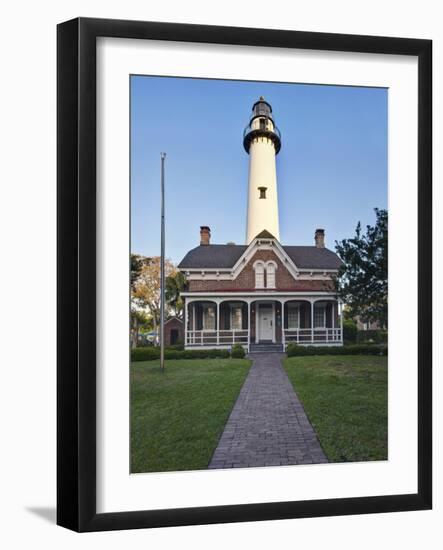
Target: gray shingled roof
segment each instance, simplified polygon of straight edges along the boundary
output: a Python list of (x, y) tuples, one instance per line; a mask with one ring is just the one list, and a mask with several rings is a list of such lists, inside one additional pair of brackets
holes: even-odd
[[(188, 252), (180, 263), (178, 267), (182, 269), (191, 268), (205, 269), (216, 268), (223, 269), (232, 268), (248, 247), (245, 245), (231, 245), (211, 244), (209, 245), (201, 245)], [(307, 269), (338, 269), (343, 263), (336, 254), (327, 248), (318, 248), (314, 246), (283, 246), (283, 248), (298, 268)]]
[(211, 244), (209, 245), (201, 245), (189, 251), (177, 267), (182, 268), (232, 268), (247, 248), (247, 245), (231, 245)]
[(283, 246), (283, 248), (298, 268), (319, 269), (339, 269), (343, 263), (336, 253), (326, 248), (318, 248), (315, 246)]

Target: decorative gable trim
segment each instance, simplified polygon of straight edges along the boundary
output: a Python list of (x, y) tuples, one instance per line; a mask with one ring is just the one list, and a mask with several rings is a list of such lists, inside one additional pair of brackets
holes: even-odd
[(165, 321), (165, 325), (173, 321), (177, 321), (182, 324), (183, 324), (183, 320), (178, 317), (174, 316)]
[(299, 277), (299, 270), (289, 256), (284, 250), (280, 244), (276, 239), (262, 238), (257, 238), (253, 240), (234, 266), (232, 272), (234, 280), (239, 275), (256, 253), (257, 251), (264, 250), (272, 250), (295, 280)]

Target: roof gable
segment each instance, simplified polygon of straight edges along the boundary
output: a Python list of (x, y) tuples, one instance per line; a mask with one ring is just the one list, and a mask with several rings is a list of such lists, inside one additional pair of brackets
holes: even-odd
[[(253, 255), (254, 256), (258, 251), (267, 250), (271, 250), (273, 253), (281, 262), (295, 279), (297, 276), (297, 268), (291, 259), (283, 249), (278, 240), (271, 236), (272, 237), (256, 237), (249, 245), (245, 251), (233, 267), (233, 274), (235, 278), (247, 264)], [(265, 231), (261, 233), (269, 233)]]
[(271, 239), (275, 239), (275, 238), (271, 233), (266, 230), (261, 231), (256, 237), (256, 239), (263, 238)]
[(183, 324), (183, 320), (175, 316), (172, 317), (165, 321), (165, 325), (173, 321), (180, 322), (178, 323)]
[[(276, 246), (264, 248), (256, 247), (248, 257), (248, 261), (244, 267), (244, 271), (248, 269), (254, 272), (259, 263), (267, 269), (270, 263), (275, 266), (275, 287), (287, 288), (293, 285), (298, 276), (298, 273), (290, 259), (280, 253)], [(250, 286), (255, 286), (255, 272), (252, 277), (253, 281)]]

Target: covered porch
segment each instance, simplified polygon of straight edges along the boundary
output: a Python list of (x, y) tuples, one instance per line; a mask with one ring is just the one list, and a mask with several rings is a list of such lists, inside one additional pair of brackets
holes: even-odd
[(251, 345), (264, 344), (280, 344), (283, 350), (290, 341), (302, 345), (343, 345), (342, 314), (342, 306), (335, 296), (272, 297), (258, 297), (184, 296), (185, 308), (185, 348), (206, 347), (220, 347), (229, 348), (236, 344), (240, 344), (250, 351)]

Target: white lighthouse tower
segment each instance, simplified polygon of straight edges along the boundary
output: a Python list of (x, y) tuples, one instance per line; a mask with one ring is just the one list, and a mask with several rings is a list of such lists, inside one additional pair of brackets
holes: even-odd
[(281, 147), (281, 138), (280, 133), (274, 122), (271, 105), (262, 97), (253, 105), (250, 121), (244, 132), (244, 146), (250, 157), (249, 168), (248, 194), (247, 227), (246, 245), (250, 243), (257, 235), (266, 230), (279, 240), (279, 223), (276, 166), (276, 157)]

